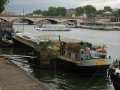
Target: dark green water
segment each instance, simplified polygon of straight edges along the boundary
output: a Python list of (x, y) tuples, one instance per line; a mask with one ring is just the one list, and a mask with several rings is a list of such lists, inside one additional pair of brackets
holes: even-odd
[[(102, 77), (97, 77), (93, 75), (94, 76), (82, 76), (78, 73), (72, 73), (65, 71), (60, 71), (56, 68), (57, 69), (46, 69), (34, 68), (32, 67), (28, 64), (24, 63), (23, 61), (27, 62), (27, 59), (23, 58), (19, 57), (12, 57), (12, 59), (22, 61), (22, 62), (18, 62), (14, 61), (18, 66), (22, 68), (35, 77), (47, 85), (50, 89), (51, 90), (114, 90), (112, 83), (110, 82), (106, 76)], [(120, 59), (120, 54), (119, 56), (120, 50), (120, 32), (118, 31), (103, 31), (93, 30), (77, 29), (73, 29), (69, 32), (44, 32), (38, 31), (33, 27), (35, 26), (25, 25), (24, 28), (25, 33), (29, 33), (33, 36), (46, 35), (44, 34), (60, 35), (66, 37), (67, 37), (84, 41), (87, 41), (96, 44), (106, 44), (107, 48), (108, 56), (110, 55), (113, 59)], [(0, 52), (10, 54), (24, 54), (27, 52), (23, 50), (18, 51), (20, 50), (4, 49), (2, 49)], [(17, 26), (19, 25), (13, 27), (18, 31), (22, 31), (22, 26)], [(92, 88), (96, 88), (97, 89), (92, 89)]]
[[(24, 58), (21, 56), (18, 55), (25, 55), (31, 52), (31, 51), (27, 49), (15, 48), (0, 48), (0, 53), (3, 54), (8, 54), (12, 56), (9, 56), (10, 59), (21, 68), (28, 72), (28, 73), (32, 75), (47, 85), (50, 89), (51, 90), (114, 90), (112, 84), (108, 78), (106, 77), (108, 76), (100, 76), (100, 77), (92, 75), (93, 76), (81, 76), (81, 74), (79, 73), (71, 73), (67, 71), (61, 70), (56, 69), (58, 68), (48, 69), (42, 69), (34, 67), (33, 67), (28, 63), (28, 59), (26, 58)], [(92, 88), (96, 88), (97, 89), (92, 89)], [(15, 55), (17, 56), (14, 56)]]

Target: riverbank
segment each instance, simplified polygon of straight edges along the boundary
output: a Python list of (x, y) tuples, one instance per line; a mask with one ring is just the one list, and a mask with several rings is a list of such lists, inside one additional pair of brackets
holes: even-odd
[(0, 90), (49, 90), (43, 83), (38, 80), (34, 78), (26, 72), (18, 67), (13, 63), (7, 59), (3, 57), (0, 57)]

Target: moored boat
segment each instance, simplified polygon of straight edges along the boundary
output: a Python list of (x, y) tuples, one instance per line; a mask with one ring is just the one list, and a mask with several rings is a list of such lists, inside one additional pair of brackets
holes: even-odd
[(7, 39), (7, 38), (6, 34), (3, 38), (2, 36), (2, 41), (4, 45), (13, 45), (14, 44), (12, 39)]
[[(107, 57), (107, 52), (106, 47), (105, 45), (101, 46), (93, 45), (92, 44), (87, 42), (81, 42), (83, 41), (75, 43), (74, 42), (70, 42), (66, 43), (67, 42), (61, 42), (60, 45), (54, 46), (53, 47), (54, 50), (58, 50), (59, 51), (59, 55), (57, 55), (58, 58), (62, 60), (62, 62), (67, 62), (73, 64), (74, 68), (78, 70), (78, 72), (93, 74), (94, 73), (105, 74), (107, 69), (109, 68), (109, 66), (112, 62), (111, 56)], [(66, 65), (67, 67), (67, 64)]]
[[(6, 41), (8, 43), (9, 42), (10, 44), (13, 37), (14, 31), (12, 25), (13, 27), (12, 23), (8, 22), (0, 22), (0, 45), (2, 45), (6, 44)], [(5, 43), (4, 44), (4, 42), (5, 42)], [(8, 44), (7, 43), (7, 45), (8, 45)]]
[(108, 75), (109, 75), (115, 89), (116, 90), (120, 90), (120, 60), (117, 60), (113, 61), (113, 62), (110, 66), (108, 70)]

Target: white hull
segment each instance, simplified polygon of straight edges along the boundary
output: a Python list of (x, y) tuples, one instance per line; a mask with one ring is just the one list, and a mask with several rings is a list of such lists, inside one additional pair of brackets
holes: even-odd
[(92, 66), (90, 67), (95, 66), (110, 65), (113, 61), (112, 59), (105, 58), (107, 59), (101, 58), (102, 59), (97, 59), (83, 60), (78, 60), (80, 61), (75, 60), (62, 56), (58, 56), (58, 58), (66, 61), (71, 62), (76, 64), (76, 66), (80, 66), (81, 68), (81, 66), (85, 67), (89, 67)]
[(45, 31), (70, 31), (70, 29), (68, 28), (36, 28), (36, 30)]
[(66, 25), (58, 24), (44, 24), (39, 26), (35, 29), (37, 30), (44, 31), (70, 31), (70, 30)]

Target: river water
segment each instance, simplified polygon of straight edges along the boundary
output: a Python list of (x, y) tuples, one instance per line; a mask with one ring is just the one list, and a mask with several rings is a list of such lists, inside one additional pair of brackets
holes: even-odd
[[(72, 73), (61, 71), (53, 70), (35, 68), (31, 68), (29, 64), (26, 64), (22, 62), (14, 62), (17, 64), (22, 68), (35, 77), (46, 84), (51, 90), (94, 90), (91, 88), (96, 87), (101, 89), (93, 89), (96, 90), (114, 90), (112, 83), (111, 83), (107, 77), (97, 77), (91, 76), (87, 77), (85, 76), (81, 76), (77, 73)], [(56, 31), (52, 32), (48, 31), (38, 31), (36, 30), (34, 25), (24, 25), (24, 30), (22, 25), (14, 25), (15, 32), (16, 31), (23, 31), (29, 33), (33, 36), (45, 35), (46, 34), (59, 35), (57, 36), (61, 35), (61, 36), (79, 40), (86, 41), (96, 44), (100, 45), (105, 44), (107, 47), (107, 51), (109, 56), (110, 56), (114, 59), (120, 59), (120, 54), (119, 56), (120, 50), (120, 31), (108, 31), (92, 30), (86, 29), (74, 28), (67, 32), (68, 31), (61, 31), (63, 32)], [(19, 58), (19, 60), (23, 61), (27, 61), (25, 59), (21, 58)]]

